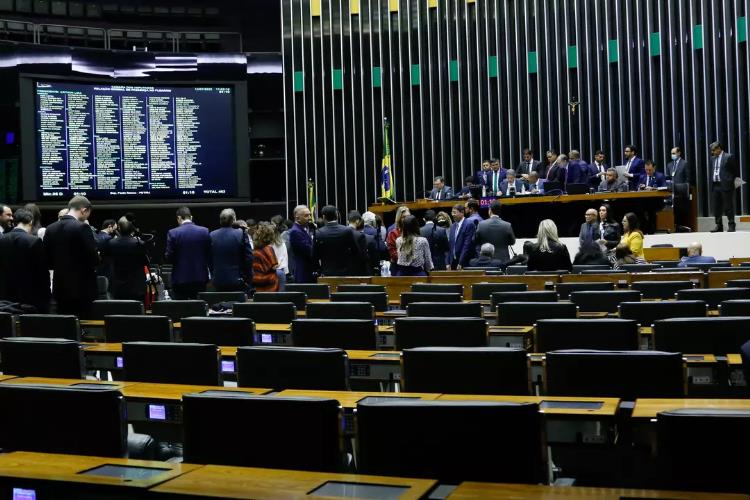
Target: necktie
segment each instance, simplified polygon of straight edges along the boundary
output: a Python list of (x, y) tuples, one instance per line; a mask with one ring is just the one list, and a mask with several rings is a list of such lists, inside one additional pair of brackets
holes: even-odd
[(715, 160), (713, 179), (714, 182), (718, 182), (720, 181), (719, 174), (720, 163), (721, 157), (721, 153)]
[(651, 186), (651, 176), (647, 176), (647, 181), (646, 186), (649, 187)]
[(440, 200), (441, 195), (441, 191), (443, 190), (438, 190), (437, 193), (436, 200)]
[(493, 193), (496, 194), (499, 188), (498, 187), (498, 177), (497, 172), (493, 171), (492, 175), (493, 181)]

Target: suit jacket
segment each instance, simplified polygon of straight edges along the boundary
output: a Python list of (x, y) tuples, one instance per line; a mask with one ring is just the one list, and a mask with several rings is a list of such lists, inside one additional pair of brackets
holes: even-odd
[(511, 224), (497, 216), (493, 216), (481, 222), (477, 227), (475, 241), (476, 247), (480, 248), (483, 243), (490, 243), (494, 245), (495, 249), (493, 258), (501, 261), (506, 262), (510, 259), (508, 247), (515, 244), (515, 236)]
[(252, 283), (253, 252), (248, 234), (241, 229), (229, 227), (223, 227), (210, 232), (212, 265), (212, 280), (216, 289), (225, 289), (229, 287), (236, 287), (241, 283), (248, 284)]
[[(516, 193), (521, 193), (524, 187), (523, 181), (517, 178), (514, 183)], [(502, 195), (506, 195), (508, 191), (508, 182), (507, 178), (501, 182), (500, 189)]]
[[(602, 175), (601, 177), (599, 168), (595, 162), (593, 162), (588, 165), (589, 184), (595, 188), (599, 186), (602, 180), (603, 180), (607, 177)], [(608, 165), (603, 163), (602, 166), (603, 170), (601, 172), (605, 174), (607, 169), (609, 168)]]
[[(735, 188), (734, 183), (734, 179), (739, 176), (739, 168), (735, 156), (725, 152), (721, 155), (721, 163), (719, 167), (719, 183), (721, 191), (733, 191)], [(710, 174), (712, 181), (715, 164), (718, 158), (714, 157), (710, 163)]]
[(648, 187), (657, 188), (666, 186), (666, 179), (664, 174), (660, 172), (655, 171), (653, 175), (649, 181), (647, 174), (642, 174), (638, 182), (639, 191), (641, 185)]
[(606, 179), (601, 182), (599, 186), (598, 191), (602, 192), (606, 191), (611, 192), (625, 192), (629, 191), (629, 186), (627, 182), (622, 179), (618, 178), (613, 184), (609, 184)]
[(25, 304), (33, 305), (40, 314), (48, 312), (50, 296), (50, 288), (49, 273), (45, 260), (44, 247), (41, 239), (27, 233), (20, 227), (0, 235), (0, 299)]
[(352, 229), (352, 231), (357, 248), (357, 252), (351, 259), (349, 273), (355, 276), (371, 276), (372, 274), (370, 263), (369, 250), (366, 233)]
[(439, 199), (437, 197), (438, 192), (440, 192), (440, 200), (451, 200), (454, 196), (451, 186), (444, 185), (442, 189), (438, 190), (433, 188), (430, 192), (429, 199), (435, 200)]
[[(645, 161), (637, 156), (632, 159), (628, 172), (634, 176), (628, 180), (629, 187), (631, 191), (636, 191), (640, 177), (645, 171)], [(626, 165), (629, 162), (625, 162)]]
[(491, 170), (480, 170), (475, 173), (474, 179), (475, 177), (475, 184), (482, 186), (482, 185), (487, 186), (491, 184)]
[(309, 232), (302, 226), (295, 222), (289, 232), (289, 240), (292, 251), (290, 255), (290, 264), (293, 259), (293, 275), (295, 283), (315, 283), (313, 273), (316, 268), (313, 258), (313, 239)]
[(441, 228), (432, 222), (428, 222), (419, 230), (422, 237), (426, 238), (429, 244), (434, 269), (438, 270), (442, 270), (446, 269), (446, 255), (450, 249), (447, 232), (445, 228)]
[(581, 160), (570, 160), (567, 167), (566, 180), (565, 179), (566, 184), (574, 183), (577, 184), (589, 184), (589, 172), (588, 165)]
[(544, 252), (540, 250), (538, 244), (533, 244), (529, 256), (526, 268), (530, 271), (548, 271), (565, 270), (572, 271), (572, 264), (567, 247), (563, 244), (551, 243), (551, 252)]
[(79, 221), (72, 216), (68, 215), (48, 226), (45, 233), (44, 246), (47, 266), (54, 271), (53, 294), (58, 301), (76, 301), (87, 302), (95, 300), (98, 294), (96, 268), (99, 262), (96, 239), (89, 225)]
[[(507, 169), (501, 168), (496, 172), (490, 169), (488, 177), (488, 191), (494, 191), (496, 195), (496, 191), (500, 190), (500, 186), (505, 179), (507, 174)], [(497, 184), (497, 190), (494, 189)], [(495, 183), (495, 178), (498, 180)]]
[(524, 174), (528, 174), (532, 171), (539, 171), (541, 164), (540, 160), (533, 160), (532, 158), (531, 165), (527, 164), (525, 161), (521, 161), (516, 168), (516, 172), (517, 176)]
[(477, 267), (498, 268), (503, 266), (505, 262), (487, 257), (485, 256), (481, 256), (477, 258), (471, 259), (469, 267)]
[(559, 182), (561, 186), (564, 186), (566, 178), (566, 167), (559, 164), (555, 164), (555, 165), (551, 167), (547, 174), (546, 180), (552, 182)]
[(716, 263), (715, 258), (710, 256), (696, 255), (697, 256), (682, 257), (679, 263), (678, 262), (678, 267), (690, 267), (691, 264), (703, 264), (701, 263), (711, 264)]
[(208, 271), (211, 260), (211, 240), (208, 229), (190, 222), (184, 222), (179, 226), (170, 230), (167, 235), (167, 243), (165, 255), (167, 261), (173, 263), (172, 284), (199, 283), (206, 283), (209, 277)]
[[(581, 226), (579, 234), (579, 245), (583, 246), (587, 242), (587, 238), (589, 233), (589, 224), (584, 221)], [(591, 224), (590, 231), (591, 229), (591, 237), (588, 241), (592, 244), (601, 238), (599, 225), (596, 221), (595, 223)]]
[(148, 260), (146, 256), (146, 248), (143, 242), (132, 236), (122, 236), (115, 238), (109, 238), (102, 248), (102, 256), (111, 259), (113, 269), (111, 285), (111, 291), (114, 299), (143, 299), (146, 289), (144, 267), (148, 265)]
[(449, 236), (449, 257), (452, 269), (460, 265), (464, 267), (468, 266), (471, 259), (475, 256), (474, 240), (475, 227), (473, 223), (465, 218), (461, 224), (460, 231), (457, 232), (458, 222), (451, 225)]
[(328, 222), (316, 232), (316, 236), (313, 245), (314, 262), (319, 263), (321, 276), (344, 276), (353, 274), (354, 269), (364, 258), (355, 238), (354, 231), (349, 227), (335, 222)]
[(687, 161), (679, 157), (678, 160), (669, 162), (667, 166), (666, 173), (667, 179), (671, 179), (673, 184), (692, 184), (693, 180), (692, 172)]

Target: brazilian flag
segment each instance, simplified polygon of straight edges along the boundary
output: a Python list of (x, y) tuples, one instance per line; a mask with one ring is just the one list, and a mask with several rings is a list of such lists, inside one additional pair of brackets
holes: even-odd
[(313, 218), (317, 218), (317, 206), (316, 191), (314, 182), (310, 178), (307, 183), (307, 203), (311, 214)]
[(395, 175), (391, 163), (390, 130), (390, 125), (387, 118), (384, 119), (383, 134), (383, 152), (381, 172), (381, 197), (388, 200), (395, 201), (396, 194), (395, 187)]

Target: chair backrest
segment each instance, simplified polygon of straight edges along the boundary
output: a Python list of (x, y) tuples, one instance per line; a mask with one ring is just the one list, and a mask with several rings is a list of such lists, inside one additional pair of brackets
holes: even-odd
[(694, 283), (689, 280), (680, 280), (678, 281), (636, 281), (631, 283), (631, 289), (636, 290), (642, 293), (642, 299), (674, 299), (676, 294), (680, 290), (694, 288)]
[(423, 292), (404, 292), (400, 294), (400, 307), (404, 310), (411, 302), (462, 302), (462, 295), (458, 293)]
[(344, 391), (349, 389), (348, 378), (349, 371), (348, 356), (344, 350), (333, 348), (309, 348), (268, 346), (266, 347), (242, 347), (237, 350), (237, 382), (240, 387), (254, 387), (271, 388), (275, 390), (294, 389), (323, 390), (333, 390)]
[(555, 286), (560, 300), (568, 300), (571, 292), (578, 291), (611, 291), (615, 289), (615, 282), (599, 281), (594, 282), (573, 282), (559, 283)]
[(267, 323), (290, 324), (297, 316), (297, 309), (293, 302), (249, 302), (234, 304), (232, 314), (235, 317), (249, 318), (256, 323)]
[(213, 344), (221, 346), (252, 346), (255, 333), (255, 324), (251, 319), (238, 317), (192, 317), (183, 319), (181, 325), (182, 342), (204, 344)]
[(3, 373), (11, 375), (35, 377), (68, 378), (84, 378), (85, 372), (85, 366), (82, 347), (79, 342), (73, 340), (29, 337), (15, 337), (0, 340), (0, 359)]
[(307, 304), (306, 318), (331, 319), (366, 319), (373, 320), (375, 317), (375, 310), (373, 305), (368, 302), (321, 302), (317, 303), (311, 303)]
[(739, 352), (741, 346), (750, 339), (750, 316), (730, 317), (671, 318), (654, 321), (654, 349), (676, 351), (686, 353), (726, 355)]
[(595, 264), (575, 265), (575, 263), (572, 267), (573, 274), (579, 274), (585, 271), (607, 271), (611, 269), (611, 265), (601, 264)]
[(376, 292), (380, 292), (384, 293), (387, 291), (385, 285), (371, 284), (339, 284), (336, 288), (336, 292)]
[(504, 302), (497, 304), (497, 324), (505, 326), (527, 326), (534, 325), (539, 319), (572, 319), (577, 318), (578, 308), (575, 304), (568, 302)]
[(478, 300), (489, 301), (492, 293), (506, 291), (527, 291), (529, 286), (525, 283), (509, 283), (474, 283), (471, 285), (472, 295), (472, 300)]
[(623, 319), (630, 319), (634, 320), (643, 326), (650, 326), (657, 320), (676, 317), (706, 317), (708, 309), (706, 303), (699, 300), (685, 300), (681, 301), (663, 301), (621, 302), (619, 305), (619, 317)]
[(292, 342), (295, 347), (305, 347), (336, 348), (352, 350), (376, 350), (376, 326), (372, 320), (352, 319), (297, 319), (292, 322), (291, 327)]
[(0, 384), (0, 446), (4, 451), (17, 450), (36, 452), (74, 454), (111, 457), (125, 457), (127, 450), (127, 423), (125, 403), (120, 391), (110, 386), (79, 388), (72, 386), (39, 386), (15, 384)]
[(105, 337), (107, 342), (128, 342), (137, 341), (160, 342), (170, 342), (174, 341), (174, 335), (172, 326), (172, 322), (168, 316), (152, 315), (135, 316), (129, 315), (109, 315), (104, 317), (104, 327)]
[(389, 401), (360, 401), (357, 406), (357, 421), (358, 471), (363, 474), (394, 475), (437, 479), (440, 483), (455, 484), (465, 481), (480, 481), (526, 483), (540, 482), (543, 466), (542, 451), (544, 446), (541, 430), (541, 418), (537, 404), (476, 401), (428, 401), (393, 398)]
[(606, 312), (610, 313), (617, 312), (619, 303), (626, 301), (641, 301), (641, 292), (634, 290), (616, 290), (614, 291), (583, 291), (571, 292), (570, 296), (570, 300), (578, 306), (581, 312)]
[(296, 306), (297, 310), (301, 311), (305, 310), (307, 297), (304, 292), (294, 291), (296, 292), (256, 292), (253, 296), (253, 302), (292, 302)]
[(627, 270), (623, 269), (609, 269), (607, 270), (585, 270), (581, 271), (581, 274), (611, 274), (615, 273), (620, 274), (627, 274), (628, 272)]
[(19, 334), (26, 337), (53, 338), (57, 339), (62, 338), (77, 341), (81, 341), (81, 331), (79, 322), (77, 317), (73, 315), (39, 314), (23, 314), (19, 316)]
[(383, 312), (388, 310), (388, 296), (386, 292), (382, 291), (353, 291), (355, 292), (347, 291), (345, 292), (340, 292), (332, 293), (330, 299), (331, 302), (368, 302), (372, 304), (376, 312)]
[(720, 315), (723, 316), (750, 316), (750, 299), (737, 299), (735, 300), (725, 300), (719, 305)]
[(705, 288), (686, 290), (681, 290), (677, 292), (677, 300), (704, 300), (708, 305), (709, 309), (716, 309), (720, 303), (726, 300), (739, 299), (750, 299), (750, 288), (738, 287), (729, 287), (725, 288)]
[(457, 293), (463, 296), (464, 290), (464, 284), (435, 283), (414, 283), (411, 287), (411, 292), (434, 293)]
[(206, 316), (208, 311), (208, 306), (206, 302), (202, 300), (169, 300), (165, 301), (155, 301), (152, 305), (152, 314), (168, 316), (174, 322), (179, 322), (183, 317)]
[(633, 320), (619, 319), (542, 319), (537, 322), (536, 329), (534, 351), (543, 352), (566, 349), (636, 350), (639, 348), (639, 334), (637, 322)]
[(732, 267), (730, 262), (716, 262), (714, 263), (691, 263), (690, 266), (698, 269), (705, 272), (709, 271), (714, 269), (721, 270)]
[(545, 363), (545, 372), (546, 394), (551, 396), (616, 397), (630, 401), (640, 398), (684, 398), (684, 368), (682, 354), (656, 351), (606, 351), (584, 350), (547, 351)]
[(128, 381), (162, 383), (202, 385), (221, 385), (220, 362), (220, 352), (218, 346), (209, 344), (142, 342), (128, 342), (122, 344), (122, 348), (124, 367), (124, 379)]
[(569, 274), (569, 270), (559, 269), (557, 270), (536, 270), (528, 271), (528, 270), (523, 274), (528, 275), (560, 275)]
[(214, 304), (226, 302), (231, 303), (243, 303), (247, 301), (247, 296), (244, 292), (238, 291), (218, 292), (212, 291), (214, 292), (198, 292), (198, 299), (206, 302), (209, 307), (213, 306)]
[(491, 301), (492, 309), (494, 310), (497, 304), (504, 302), (557, 302), (558, 296), (556, 292), (552, 291), (504, 291), (500, 292), (493, 292), (491, 295)]
[(5, 312), (0, 312), (0, 338), (4, 338), (11, 337), (15, 336), (16, 332), (16, 318), (13, 314)]
[(184, 461), (194, 463), (336, 472), (343, 463), (340, 445), (340, 421), (342, 417), (339, 402), (334, 399), (320, 398), (265, 397), (242, 393), (188, 394), (183, 396)]
[[(748, 493), (747, 463), (736, 457), (750, 446), (750, 435), (747, 431), (750, 421), (750, 411), (741, 409), (691, 408), (666, 411), (658, 414), (656, 427), (657, 441), (658, 487), (663, 488), (698, 491), (714, 491)], [(727, 443), (731, 443), (731, 447), (737, 450), (736, 454), (727, 451)]]
[(308, 299), (329, 299), (330, 295), (330, 286), (326, 284), (302, 284), (292, 283), (286, 285), (286, 291), (291, 292), (300, 292), (305, 293)]
[(141, 315), (145, 314), (143, 302), (136, 300), (95, 300), (92, 305), (92, 317), (87, 319), (93, 319), (102, 320), (107, 315)]
[(659, 260), (655, 260), (650, 263), (661, 266), (662, 269), (667, 268), (677, 268), (679, 265), (680, 261), (678, 260), (665, 260), (663, 261)]
[(725, 285), (725, 287), (729, 287), (750, 288), (750, 279), (734, 279), (732, 280), (728, 280)]
[(441, 318), (407, 317), (405, 318), (395, 318), (394, 323), (395, 341), (397, 350), (420, 347), (486, 347), (488, 343), (488, 324), (483, 318)]
[(97, 284), (97, 298), (103, 300), (107, 300), (110, 298), (109, 289), (109, 279), (105, 276), (96, 276)]
[(414, 302), (407, 305), (407, 316), (414, 317), (472, 317), (481, 318), (483, 314), (483, 307), (481, 303), (477, 302), (446, 303), (442, 302)]
[(658, 264), (648, 264), (643, 263), (639, 264), (625, 264), (621, 265), (621, 268), (631, 273), (649, 272), (660, 268), (661, 266)]
[(472, 347), (468, 348), (446, 347), (425, 347), (402, 350), (402, 374), (401, 379), (402, 389), (406, 392), (424, 392), (428, 393), (529, 395), (529, 377), (527, 353), (524, 349), (492, 347)]
[(526, 265), (511, 265), (513, 266), (508, 266), (505, 271), (505, 274), (510, 275), (522, 275), (526, 273), (527, 267)]

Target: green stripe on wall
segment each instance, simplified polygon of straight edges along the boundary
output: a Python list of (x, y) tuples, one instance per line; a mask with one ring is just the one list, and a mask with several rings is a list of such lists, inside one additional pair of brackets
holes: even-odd
[(608, 63), (619, 62), (619, 51), (618, 40), (614, 39), (608, 41)]
[(372, 70), (372, 83), (373, 87), (378, 88), (382, 87), (382, 68), (380, 67), (373, 67)]
[(693, 29), (693, 48), (696, 50), (703, 49), (704, 45), (703, 40), (703, 29), (702, 25), (696, 25)]
[(296, 92), (300, 92), (304, 90), (304, 73), (301, 71), (298, 71), (294, 72), (294, 91)]
[(737, 23), (737, 39), (738, 43), (745, 42), (747, 41), (747, 36), (748, 32), (747, 27), (747, 18), (743, 16), (738, 18)]
[(567, 52), (567, 56), (568, 68), (578, 68), (578, 61), (577, 46), (568, 46)]
[(458, 61), (456, 60), (451, 60), (449, 63), (449, 77), (450, 81), (455, 82), (459, 81), (459, 68)]
[(661, 40), (659, 32), (655, 32), (650, 34), (650, 56), (657, 56), (661, 55)]
[(497, 56), (489, 56), (488, 59), (488, 76), (492, 78), (493, 77), (497, 77), (498, 75), (498, 65)]
[(416, 86), (420, 85), (421, 80), (420, 65), (418, 64), (412, 64), (411, 67), (411, 85)]
[(529, 51), (527, 54), (527, 64), (529, 73), (538, 73), (538, 55), (537, 51)]
[(342, 70), (340, 69), (333, 69), (332, 78), (333, 89), (335, 90), (339, 90), (343, 88), (343, 77)]

